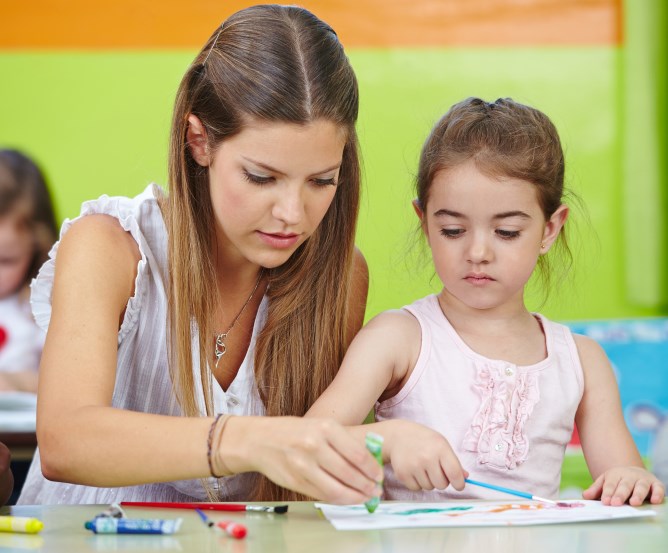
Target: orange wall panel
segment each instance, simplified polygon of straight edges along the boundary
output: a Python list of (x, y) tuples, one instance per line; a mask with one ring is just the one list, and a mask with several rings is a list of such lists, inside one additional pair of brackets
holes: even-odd
[[(475, 46), (532, 45), (615, 45), (621, 42), (621, 0), (307, 0), (300, 3), (331, 24), (347, 47)], [(70, 0), (63, 2), (48, 0), (33, 0), (26, 2), (3, 0), (0, 10), (0, 49), (194, 49), (201, 46), (219, 22), (235, 11), (253, 3), (236, 0), (163, 0), (159, 2), (135, 0), (103, 0), (93, 3), (88, 0)]]

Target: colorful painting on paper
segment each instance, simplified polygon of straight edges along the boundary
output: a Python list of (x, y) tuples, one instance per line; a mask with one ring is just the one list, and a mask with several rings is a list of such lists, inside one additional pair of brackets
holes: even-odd
[(398, 528), (473, 526), (495, 526), (552, 524), (610, 520), (623, 518), (646, 517), (655, 516), (655, 511), (627, 506), (616, 507), (604, 506), (598, 501), (572, 500), (555, 505), (532, 501), (507, 501), (460, 501), (433, 503), (424, 503), (382, 502), (373, 514), (368, 513), (364, 505), (354, 505), (342, 506), (316, 503), (315, 505), (337, 530), (360, 530)]

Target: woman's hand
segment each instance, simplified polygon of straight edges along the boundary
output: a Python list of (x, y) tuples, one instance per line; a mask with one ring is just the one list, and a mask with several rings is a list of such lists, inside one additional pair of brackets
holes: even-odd
[(382, 491), (378, 483), (382, 481), (382, 469), (365, 447), (364, 442), (355, 437), (352, 432), (333, 420), (327, 419), (291, 417), (232, 417), (224, 428), (217, 453), (227, 468), (234, 473), (252, 471), (260, 472), (279, 485), (317, 499), (338, 504), (361, 504)]
[(648, 499), (653, 504), (658, 504), (663, 502), (665, 495), (665, 486), (658, 478), (648, 471), (640, 467), (631, 466), (629, 467), (617, 467), (606, 471), (598, 477), (590, 487), (583, 492), (583, 498), (588, 500), (600, 498), (602, 505), (620, 506), (627, 502), (633, 506), (638, 506)]
[(443, 435), (423, 425), (405, 420), (392, 420), (379, 423), (377, 432), (384, 436), (384, 456), (389, 461), (398, 480), (408, 488), (415, 491), (422, 490), (444, 489), (451, 485), (458, 490), (463, 490), (465, 483), (463, 479), (469, 475), (461, 466), (459, 460)]

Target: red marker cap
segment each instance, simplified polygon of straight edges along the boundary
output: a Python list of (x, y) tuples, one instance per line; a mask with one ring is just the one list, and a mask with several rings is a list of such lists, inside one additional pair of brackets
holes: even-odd
[(247, 535), (247, 531), (246, 527), (241, 524), (231, 521), (221, 521), (216, 524), (221, 528), (230, 536), (236, 539), (242, 539)]

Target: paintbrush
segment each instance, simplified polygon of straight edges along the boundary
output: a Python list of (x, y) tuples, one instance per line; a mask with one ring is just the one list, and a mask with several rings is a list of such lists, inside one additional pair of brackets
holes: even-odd
[(162, 508), (189, 509), (211, 510), (218, 511), (235, 511), (258, 512), (285, 514), (288, 510), (288, 505), (265, 506), (259, 505), (251, 505), (239, 503), (211, 503), (169, 502), (130, 502), (126, 501), (121, 503), (122, 506), (127, 507)]
[(558, 506), (570, 506), (570, 503), (559, 502), (534, 495), (529, 493), (516, 490), (466, 478), (465, 481), (466, 483), (494, 490), (512, 495), (542, 502)]

